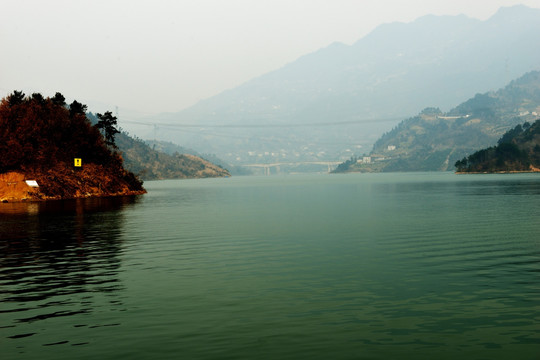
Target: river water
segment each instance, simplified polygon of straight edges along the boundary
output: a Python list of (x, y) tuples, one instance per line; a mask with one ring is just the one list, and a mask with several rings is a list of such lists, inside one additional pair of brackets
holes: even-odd
[(539, 359), (540, 351), (540, 177), (536, 174), (490, 175), (456, 175), (449, 173), (409, 173), (399, 174), (305, 175), (146, 182), (147, 194), (140, 197), (0, 205), (0, 359), (316, 359)]

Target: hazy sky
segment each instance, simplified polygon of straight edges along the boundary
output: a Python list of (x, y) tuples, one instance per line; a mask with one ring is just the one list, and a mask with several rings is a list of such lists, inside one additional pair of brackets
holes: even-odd
[(445, 15), (462, 14), (485, 21), (501, 7), (522, 4), (540, 9), (540, 0), (277, 0), (0, 0), (0, 94), (2, 98), (17, 88), (27, 93), (38, 92), (50, 97), (58, 90), (69, 100), (75, 99), (89, 105), (91, 111), (104, 111), (118, 106), (121, 114), (146, 114), (177, 111), (293, 61), (301, 56), (326, 46), (335, 41), (352, 44), (381, 24), (398, 21), (409, 22), (426, 14)]

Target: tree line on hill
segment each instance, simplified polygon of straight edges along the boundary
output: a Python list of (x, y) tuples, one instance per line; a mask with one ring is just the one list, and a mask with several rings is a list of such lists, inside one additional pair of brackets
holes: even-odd
[(22, 91), (15, 91), (0, 101), (0, 173), (18, 170), (36, 172), (43, 172), (61, 165), (66, 166), (73, 164), (74, 158), (80, 158), (86, 163), (102, 165), (137, 188), (141, 187), (142, 183), (136, 176), (124, 169), (121, 155), (116, 151), (114, 138), (118, 131), (115, 126), (116, 118), (109, 112), (103, 114), (97, 114), (99, 121), (93, 126), (86, 116), (87, 106), (75, 100), (70, 105), (66, 104), (64, 96), (58, 92), (52, 97), (45, 97), (38, 92), (26, 97)]
[(11, 171), (36, 172), (46, 172), (62, 163), (64, 167), (72, 167), (74, 158), (81, 158), (84, 164), (98, 164), (117, 169), (120, 174), (125, 166), (133, 183), (138, 182), (137, 176), (146, 180), (159, 179), (192, 178), (230, 176), (228, 171), (196, 156), (184, 154), (169, 155), (152, 149), (143, 140), (130, 136), (117, 128), (117, 118), (108, 111), (103, 114), (87, 112), (87, 106), (75, 100), (70, 104), (66, 104), (64, 95), (58, 93), (47, 99), (37, 92), (27, 97), (22, 91), (16, 91), (1, 100), (0, 107), (0, 174)]
[(540, 168), (540, 119), (531, 124), (527, 122), (522, 125), (520, 124), (505, 133), (498, 141), (498, 145), (480, 150), (456, 162), (455, 165), (457, 173), (468, 172), (502, 172), (529, 171)]

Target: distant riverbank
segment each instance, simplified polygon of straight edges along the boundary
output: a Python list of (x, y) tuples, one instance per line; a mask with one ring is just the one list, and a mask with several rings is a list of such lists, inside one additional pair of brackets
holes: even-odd
[(520, 170), (504, 171), (495, 171), (477, 172), (457, 171), (454, 173), (458, 175), (469, 174), (510, 174), (531, 173), (540, 173), (540, 168), (537, 168), (533, 166), (531, 166), (529, 170), (524, 170), (518, 171)]

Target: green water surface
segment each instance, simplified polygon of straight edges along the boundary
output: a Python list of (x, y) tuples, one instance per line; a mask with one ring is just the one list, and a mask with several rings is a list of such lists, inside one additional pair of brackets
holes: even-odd
[(449, 173), (412, 173), (402, 174), (305, 175), (146, 182), (148, 194), (134, 198), (69, 201), (34, 204), (0, 204), (0, 359), (467, 359), (540, 359), (540, 177), (536, 174), (459, 176)]

